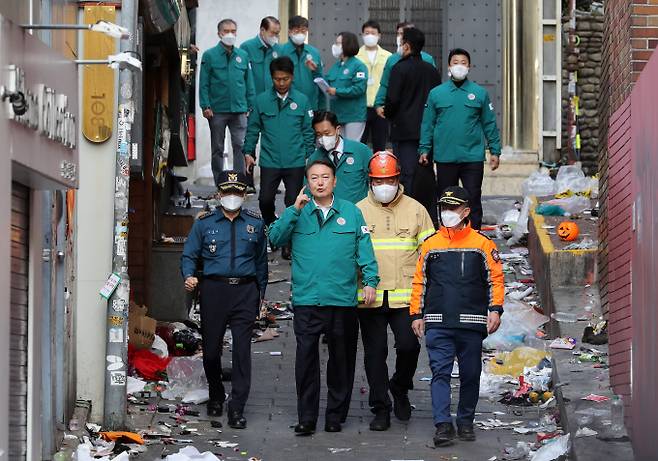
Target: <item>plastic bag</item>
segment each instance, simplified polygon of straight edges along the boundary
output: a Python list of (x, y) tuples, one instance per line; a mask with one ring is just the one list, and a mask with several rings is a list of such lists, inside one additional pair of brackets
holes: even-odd
[(524, 235), (528, 233), (528, 220), (530, 209), (532, 202), (530, 198), (526, 196), (523, 203), (522, 207), (519, 213), (516, 225), (513, 229), (512, 236), (508, 239), (507, 243), (510, 247), (518, 243)]
[(502, 352), (496, 355), (495, 359), (489, 361), (487, 371), (491, 374), (517, 377), (523, 374), (525, 368), (535, 366), (545, 358), (550, 357), (550, 354), (544, 351), (535, 349), (528, 347), (519, 347), (510, 352)]
[(509, 298), (506, 298), (504, 306), (504, 313), (501, 318), (501, 323), (499, 329), (494, 333), (485, 338), (482, 346), (488, 349), (511, 350), (522, 345), (526, 336), (534, 337), (537, 328), (550, 320), (548, 317), (538, 313), (530, 306), (520, 301)]
[(554, 440), (548, 443), (535, 452), (530, 461), (552, 461), (567, 453), (570, 446), (569, 439), (571, 434), (567, 434), (556, 438)]
[(575, 195), (569, 197), (557, 199), (550, 200), (541, 205), (553, 205), (558, 206), (571, 215), (581, 213), (586, 210), (591, 208), (591, 201), (587, 197)]
[(505, 382), (505, 378), (501, 376), (492, 374), (490, 373), (482, 372), (480, 376), (480, 381), (479, 396), (482, 398), (489, 398), (497, 396), (502, 392), (502, 387)]
[(590, 181), (585, 176), (584, 172), (583, 172), (579, 163), (572, 165), (565, 165), (560, 167), (557, 174), (555, 182), (556, 182), (556, 194), (564, 193), (571, 190), (574, 193), (580, 193), (584, 192), (590, 188)]
[(173, 358), (167, 367), (167, 374), (169, 383), (167, 389), (162, 393), (162, 397), (166, 399), (172, 400), (185, 397), (188, 392), (199, 390), (207, 390), (208, 386), (203, 366), (203, 361), (202, 356), (182, 356)]
[(522, 184), (522, 192), (524, 197), (535, 196), (539, 197), (548, 196), (553, 196), (556, 192), (556, 181), (550, 177), (548, 170), (542, 169), (531, 174)]

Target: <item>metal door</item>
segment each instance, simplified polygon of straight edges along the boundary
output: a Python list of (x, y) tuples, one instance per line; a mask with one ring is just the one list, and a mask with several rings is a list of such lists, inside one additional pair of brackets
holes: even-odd
[(9, 429), (9, 459), (16, 460), (26, 460), (27, 446), (27, 417), (28, 333), (28, 250), (29, 234), (28, 230), (29, 218), (29, 188), (13, 182), (12, 187), (11, 234), (11, 279), (10, 284), (11, 290), (10, 305), (11, 313), (10, 336), (10, 399), (9, 408), (10, 414)]

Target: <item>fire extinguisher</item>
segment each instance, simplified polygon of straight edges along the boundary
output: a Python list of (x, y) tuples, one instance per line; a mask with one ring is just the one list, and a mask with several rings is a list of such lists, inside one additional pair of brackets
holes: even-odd
[(196, 134), (195, 119), (194, 115), (190, 114), (189, 113), (187, 123), (188, 127), (187, 140), (187, 161), (194, 161), (196, 158), (196, 152), (195, 147), (196, 145), (195, 140)]

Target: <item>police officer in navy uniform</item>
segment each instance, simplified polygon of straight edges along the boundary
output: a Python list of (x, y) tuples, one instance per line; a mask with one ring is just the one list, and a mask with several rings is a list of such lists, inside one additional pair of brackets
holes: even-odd
[[(241, 171), (223, 171), (217, 179), (221, 206), (214, 211), (205, 213), (194, 224), (186, 242), (181, 260), (181, 268), (186, 290), (191, 291), (200, 283), (200, 296), (203, 363), (209, 386), (209, 401), (207, 407), (209, 416), (222, 416), (225, 394), (221, 372), (221, 357), (225, 330), (229, 324), (233, 338), (231, 395), (228, 405), (228, 423), (231, 428), (242, 429), (247, 427), (243, 412), (249, 393), (251, 380), (251, 342), (253, 327), (265, 292), (268, 279), (267, 245), (263, 221), (257, 212), (242, 208), (247, 188), (247, 179)], [(203, 263), (203, 275), (200, 281), (194, 276), (198, 261)]]

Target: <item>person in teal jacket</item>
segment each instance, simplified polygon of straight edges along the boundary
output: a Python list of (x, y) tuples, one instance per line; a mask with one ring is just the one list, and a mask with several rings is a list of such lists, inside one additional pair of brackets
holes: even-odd
[[(401, 22), (396, 25), (397, 35), (397, 52), (391, 55), (386, 62), (382, 75), (379, 88), (376, 96), (374, 105), (379, 116), (384, 118), (384, 107), (391, 71), (394, 65), (402, 59), (402, 36), (405, 29), (414, 28), (414, 24), (407, 22)], [(429, 54), (423, 51), (420, 52), (422, 60), (436, 67), (436, 63), (433, 57)]]
[(287, 56), (292, 59), (295, 66), (295, 70), (293, 88), (305, 94), (309, 100), (310, 104), (314, 111), (326, 108), (325, 99), (313, 79), (323, 77), (323, 65), (320, 53), (318, 49), (310, 45), (305, 43), (308, 33), (308, 29), (309, 23), (307, 19), (301, 16), (294, 16), (288, 21), (289, 41), (282, 46), (280, 51), (282, 56)]
[[(242, 149), (247, 123), (247, 113), (252, 107), (255, 94), (252, 72), (250, 67), (248, 54), (235, 46), (237, 30), (237, 24), (232, 19), (224, 19), (218, 23), (219, 44), (203, 53), (201, 61), (199, 84), (199, 101), (204, 117), (208, 119), (211, 135), (211, 165), (216, 185), (223, 166), (224, 143), (226, 127), (229, 128), (233, 150), (233, 170), (245, 172), (244, 156)], [(248, 178), (251, 186), (254, 180)]]
[(327, 406), (325, 414), (325, 432), (339, 432), (348, 414), (354, 377), (358, 336), (357, 303), (357, 290), (362, 285), (366, 304), (374, 302), (379, 281), (377, 265), (368, 227), (361, 212), (354, 204), (336, 197), (333, 192), (336, 184), (335, 166), (324, 158), (310, 163), (306, 171), (307, 185), (298, 195), (294, 205), (287, 208), (279, 219), (270, 227), (269, 236), (271, 243), (278, 246), (292, 243), (292, 301), (294, 308), (294, 329), (297, 344), (296, 351), (295, 376), (298, 400), (297, 406), (299, 422), (295, 427), (296, 434), (310, 435), (315, 431), (319, 412), (320, 380), (319, 339), (324, 332), (328, 341), (329, 359), (327, 365)]
[(331, 68), (325, 78), (330, 87), (327, 91), (331, 98), (330, 103), (331, 111), (337, 115), (339, 122), (343, 128), (344, 137), (351, 140), (360, 141), (365, 129), (367, 114), (367, 94), (368, 70), (364, 63), (356, 57), (359, 50), (359, 44), (356, 35), (350, 32), (341, 32), (332, 46), (332, 55), (338, 60)]
[[(270, 65), (273, 83), (273, 87), (258, 95), (254, 108), (249, 118), (244, 148), (247, 169), (251, 170), (256, 162), (256, 147), (260, 134), (260, 182), (259, 205), (266, 227), (275, 220), (275, 199), (279, 184), (283, 181), (285, 188), (284, 202), (286, 206), (292, 205), (303, 183), (306, 160), (315, 150), (315, 138), (311, 122), (313, 113), (305, 95), (291, 88), (293, 80), (294, 66), (289, 57), (280, 57), (273, 60)], [(289, 247), (283, 247), (282, 254), (283, 259), (290, 259)]]
[(500, 136), (496, 122), (495, 112), (486, 89), (467, 79), (470, 66), (470, 54), (465, 50), (458, 48), (450, 51), (448, 60), (450, 80), (434, 88), (429, 94), (422, 119), (419, 148), (419, 163), (426, 166), (430, 162), (429, 157), (431, 152), (437, 165), (437, 197), (449, 186), (457, 186), (460, 181), (469, 194), (471, 209), (470, 221), (473, 229), (480, 229), (482, 217), (481, 192), (484, 170), (486, 140), (491, 154), (490, 166), (493, 171), (498, 168), (501, 151)]
[(355, 203), (360, 201), (368, 195), (369, 183), (369, 162), (372, 156), (372, 151), (365, 144), (341, 137), (341, 130), (336, 115), (328, 111), (315, 112), (312, 123), (317, 137), (319, 146), (309, 158), (308, 163), (321, 159), (330, 160), (336, 168), (337, 183), (335, 189), (335, 195), (339, 198)]
[(240, 48), (247, 52), (252, 70), (256, 95), (271, 88), (272, 84), (269, 66), (272, 60), (280, 56), (279, 35), (281, 27), (278, 19), (272, 16), (267, 16), (261, 21), (259, 34), (255, 37), (246, 41), (241, 44)]

